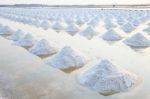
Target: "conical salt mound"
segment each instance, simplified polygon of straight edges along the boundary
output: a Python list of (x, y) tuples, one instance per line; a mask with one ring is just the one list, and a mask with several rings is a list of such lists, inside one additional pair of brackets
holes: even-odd
[(9, 39), (16, 41), (17, 41), (22, 38), (24, 37), (25, 33), (19, 29), (20, 30), (18, 30), (9, 37)]
[(3, 35), (9, 35), (13, 33), (13, 32), (14, 31), (7, 26), (3, 26), (5, 27), (1, 27), (0, 30), (0, 34)]
[(63, 30), (64, 29), (63, 25), (59, 22), (55, 22), (52, 26), (53, 29), (57, 31)]
[(130, 88), (134, 86), (137, 83), (138, 79), (137, 81), (137, 76), (133, 74), (132, 74), (125, 70), (112, 64), (111, 62), (105, 59), (104, 59), (100, 61), (101, 62), (95, 65), (89, 69), (81, 73), (78, 77), (81, 85), (88, 87), (90, 89), (97, 91), (102, 94), (105, 95), (109, 95), (120, 92), (126, 91)]
[(82, 66), (86, 64), (86, 57), (79, 52), (75, 50), (70, 47), (66, 46), (67, 47), (62, 48), (60, 52), (53, 57), (52, 59), (48, 60), (47, 64), (48, 64), (53, 67), (62, 69), (77, 68)]
[(77, 24), (81, 26), (81, 24), (82, 26), (85, 22), (83, 18), (78, 18), (76, 21)]
[(150, 25), (149, 27), (143, 30), (145, 32), (150, 35)]
[(120, 17), (118, 18), (117, 19), (117, 24), (121, 26), (125, 24), (126, 22), (126, 20), (124, 18)]
[(41, 39), (43, 40), (38, 41), (33, 47), (29, 49), (29, 53), (30, 52), (36, 55), (41, 56), (46, 56), (54, 54), (57, 52), (55, 47), (46, 40), (45, 39)]
[(33, 46), (33, 45), (35, 42), (35, 41), (31, 34), (26, 34), (24, 37), (17, 41), (17, 45), (25, 47), (28, 47), (26, 48)]
[(88, 39), (92, 39), (95, 35), (99, 34), (90, 26), (88, 27), (84, 30), (80, 32), (80, 36), (81, 35), (87, 38)]
[(107, 41), (116, 41), (121, 40), (122, 37), (117, 33), (113, 30), (112, 29), (110, 30), (103, 35), (102, 36), (103, 39)]
[(2, 26), (0, 26), (0, 34), (4, 31), (4, 27)]
[(117, 26), (109, 20), (106, 20), (105, 18), (105, 22), (104, 27), (107, 29), (105, 30), (109, 30)]
[(74, 35), (79, 31), (79, 27), (75, 24), (71, 24), (64, 30), (71, 35)]
[[(41, 27), (44, 27), (45, 26), (46, 28), (47, 27), (49, 26), (46, 26), (45, 25), (44, 22), (42, 20), (36, 19), (36, 22), (34, 24), (37, 28)], [(44, 26), (43, 26), (43, 23), (44, 25)]]
[(136, 33), (136, 34), (129, 38), (128, 38), (125, 40), (124, 41), (125, 44), (130, 46), (133, 47), (141, 48), (148, 47), (150, 46), (150, 40), (149, 40), (145, 37), (143, 37), (145, 36), (140, 33)]
[(132, 22), (133, 26), (137, 27), (138, 25), (139, 27), (140, 23), (139, 19), (136, 19), (132, 20)]
[(126, 23), (126, 24), (122, 26), (123, 31), (127, 33), (133, 32), (132, 31), (136, 28), (130, 23)]
[(50, 25), (48, 21), (44, 20), (41, 24), (41, 26), (44, 30), (48, 30), (46, 29), (50, 28)]
[(89, 25), (94, 27), (98, 25), (99, 23), (99, 19), (97, 18), (95, 18), (86, 23)]

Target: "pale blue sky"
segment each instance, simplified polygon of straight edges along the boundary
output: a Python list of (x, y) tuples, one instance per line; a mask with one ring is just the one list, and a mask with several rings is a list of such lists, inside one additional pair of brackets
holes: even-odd
[(0, 4), (16, 4), (23, 3), (27, 4), (28, 2), (28, 4), (32, 3), (41, 4), (47, 4), (51, 5), (56, 4), (150, 4), (150, 0), (0, 0)]

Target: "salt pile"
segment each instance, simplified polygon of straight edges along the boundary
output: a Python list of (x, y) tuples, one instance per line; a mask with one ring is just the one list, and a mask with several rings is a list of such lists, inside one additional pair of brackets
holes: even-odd
[(130, 88), (134, 86), (137, 82), (137, 76), (133, 74), (132, 74), (125, 70), (112, 64), (111, 62), (105, 59), (104, 59), (100, 61), (101, 62), (95, 65), (89, 69), (83, 72), (78, 76), (80, 83), (81, 84), (84, 86), (88, 87), (90, 89), (97, 91), (102, 94), (105, 95), (109, 95), (120, 92), (126, 91)]
[(98, 23), (100, 22), (99, 18), (93, 18), (95, 19), (91, 19), (88, 23), (87, 21), (87, 24), (94, 27), (100, 24)]
[(28, 23), (28, 24), (33, 25), (36, 23), (36, 19), (34, 18), (29, 18)]
[(125, 40), (124, 41), (125, 44), (130, 46), (133, 47), (140, 48), (149, 47), (150, 45), (150, 40), (148, 40), (145, 36), (140, 33), (138, 33), (134, 34), (134, 35), (130, 37)]
[(145, 32), (150, 35), (150, 25), (149, 27), (143, 30)]
[(139, 27), (140, 23), (139, 19), (136, 19), (132, 20), (132, 22), (133, 26), (137, 27), (138, 25)]
[(48, 30), (46, 29), (50, 28), (50, 25), (48, 21), (47, 20), (43, 20), (45, 21), (42, 21), (41, 26), (44, 30)]
[(82, 18), (77, 18), (76, 23), (81, 26), (82, 25), (85, 23), (84, 19)]
[(16, 41), (17, 41), (22, 38), (24, 37), (25, 33), (21, 30), (20, 29), (18, 30), (9, 37), (9, 39)]
[(87, 28), (80, 32), (80, 36), (81, 35), (85, 37), (90, 40), (91, 39), (96, 35), (99, 34), (90, 26), (87, 27)]
[[(65, 21), (67, 24), (74, 23), (76, 19), (74, 18), (72, 17), (74, 16), (69, 16), (72, 18), (65, 18), (65, 20), (61, 19), (61, 21)], [(66, 17), (67, 17), (67, 16), (66, 15)]]
[(103, 35), (102, 34), (102, 38), (107, 41), (114, 41), (121, 40), (122, 37), (112, 29), (108, 31)]
[(48, 60), (47, 64), (48, 64), (53, 67), (61, 69), (77, 68), (78, 68), (86, 64), (87, 61), (85, 56), (81, 53), (76, 50), (71, 48), (72, 47), (67, 46), (63, 48), (62, 48), (60, 52), (55, 55), (52, 59)]
[(26, 34), (25, 36), (16, 42), (17, 44), (17, 45), (25, 47), (28, 47), (26, 48), (33, 46), (33, 45), (35, 42), (35, 41), (31, 34)]
[(55, 47), (46, 40), (45, 39), (41, 39), (43, 40), (38, 41), (33, 47), (29, 49), (29, 53), (30, 52), (36, 55), (41, 56), (48, 56), (56, 53), (57, 52)]
[(131, 23), (127, 23), (123, 25), (122, 28), (124, 32), (128, 33), (132, 32), (135, 28)]
[(1, 24), (0, 26), (0, 32), (4, 31), (3, 30), (3, 26)]
[(55, 22), (54, 24), (53, 22), (52, 28), (57, 31), (63, 30), (64, 29), (63, 24), (62, 24), (59, 22)]
[(73, 23), (69, 25), (65, 30), (65, 31), (71, 35), (75, 35), (79, 30), (79, 28), (75, 23), (74, 25)]
[[(38, 19), (35, 20), (37, 21), (33, 24), (38, 28), (41, 27), (48, 27), (46, 26), (45, 25), (44, 22), (42, 20)], [(44, 26), (41, 25), (43, 25), (44, 24)]]
[(3, 35), (9, 35), (14, 31), (12, 30), (7, 26), (5, 26), (0, 29), (0, 34)]
[(117, 26), (115, 24), (110, 21), (112, 20), (108, 20), (106, 17), (105, 22), (105, 23), (104, 27), (108, 30), (112, 29), (113, 28)]
[(120, 16), (121, 17), (117, 18), (117, 22), (120, 26), (124, 25), (126, 21), (125, 20), (125, 19)]

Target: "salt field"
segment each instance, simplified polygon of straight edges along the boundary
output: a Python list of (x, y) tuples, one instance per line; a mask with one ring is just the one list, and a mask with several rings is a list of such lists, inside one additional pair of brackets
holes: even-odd
[(150, 99), (150, 71), (150, 9), (146, 8), (141, 9), (123, 8), (119, 9), (107, 8), (104, 9), (100, 8), (68, 8), (38, 7), (0, 7), (0, 84), (0, 99), (128, 99)]

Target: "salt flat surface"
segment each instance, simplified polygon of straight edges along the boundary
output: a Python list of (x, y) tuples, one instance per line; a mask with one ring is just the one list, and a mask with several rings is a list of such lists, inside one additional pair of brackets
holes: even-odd
[[(1, 54), (0, 63), (0, 70), (2, 74), (4, 81), (9, 82), (6, 85), (12, 86), (7, 90), (11, 90), (10, 91), (9, 95), (1, 90), (2, 96), (6, 96), (9, 98), (9, 96), (15, 97), (15, 99), (30, 99), (71, 99), (127, 99), (125, 98), (132, 99), (150, 99), (150, 90), (149, 86), (150, 80), (149, 76), (150, 74), (149, 69), (150, 71), (150, 48), (140, 50), (136, 50), (131, 48), (123, 43), (123, 40), (128, 37), (132, 36), (146, 28), (148, 21), (141, 24), (134, 30), (130, 34), (124, 33), (119, 28), (115, 28), (116, 32), (122, 33), (123, 39), (113, 44), (111, 44), (98, 37), (106, 32), (106, 29), (101, 26), (101, 32), (99, 29), (99, 36), (89, 40), (82, 36), (78, 34), (72, 36), (67, 33), (63, 31), (56, 33), (51, 27), (47, 30), (43, 30), (42, 28), (38, 28), (31, 25), (24, 24), (8, 20), (9, 19), (0, 18), (0, 23), (8, 26), (15, 30), (21, 29), (26, 33), (30, 33), (36, 40), (40, 40), (42, 38), (48, 40), (48, 41), (56, 44), (58, 49), (62, 49), (65, 46), (69, 46), (74, 48), (78, 50), (84, 54), (88, 57), (89, 63), (83, 67), (69, 74), (66, 74), (58, 69), (55, 69), (49, 66), (44, 63), (46, 59), (43, 60), (36, 56), (31, 54), (25, 49), (21, 47), (13, 45), (15, 43), (0, 37), (0, 56)], [(120, 93), (109, 96), (103, 96), (96, 92), (80, 85), (76, 77), (80, 72), (85, 70), (89, 68), (95, 61), (102, 58), (109, 58), (123, 68), (135, 74), (141, 78), (141, 82), (138, 86), (127, 92)], [(83, 29), (87, 26), (83, 26), (82, 30)]]

